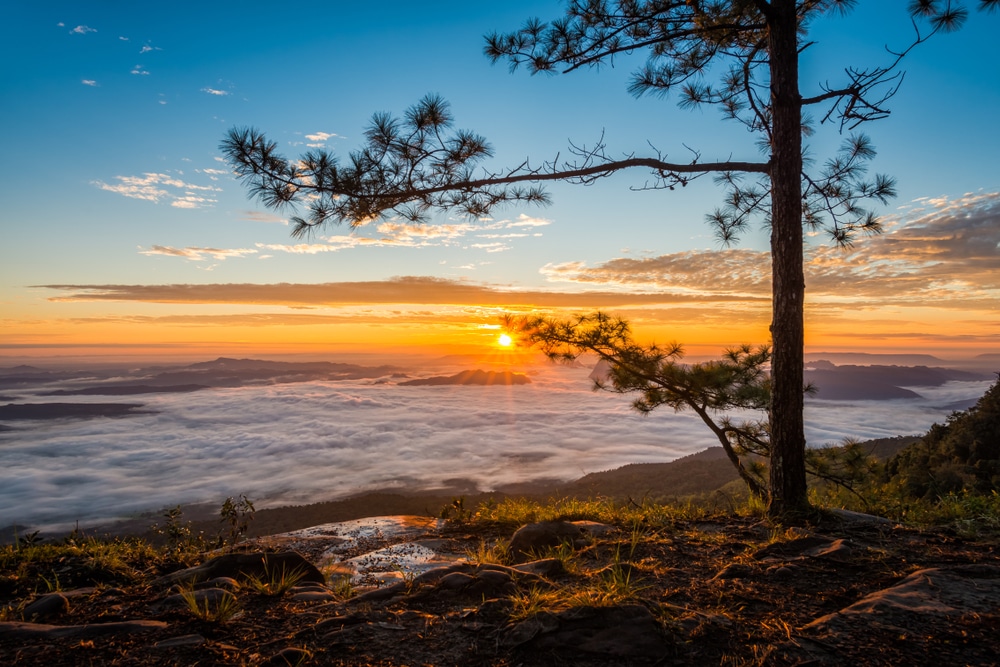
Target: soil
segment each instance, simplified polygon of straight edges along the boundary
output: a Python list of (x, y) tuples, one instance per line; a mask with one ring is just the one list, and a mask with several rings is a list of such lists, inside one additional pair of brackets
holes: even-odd
[[(920, 531), (882, 524), (845, 523), (826, 518), (804, 528), (780, 529), (754, 518), (722, 516), (707, 520), (674, 522), (668, 525), (619, 527), (594, 539), (563, 561), (546, 561), (536, 569), (470, 564), (454, 567), (446, 577), (424, 577), (347, 595), (335, 586), (297, 588), (278, 596), (265, 596), (246, 586), (232, 587), (240, 612), (227, 621), (199, 621), (188, 609), (165, 607), (164, 599), (177, 590), (154, 584), (153, 576), (138, 585), (97, 582), (91, 590), (64, 591), (69, 607), (35, 624), (20, 623), (13, 613), (0, 626), (0, 665), (432, 665), (436, 666), (665, 665), (1000, 665), (1000, 607), (995, 596), (1000, 578), (995, 539), (968, 539), (949, 531)], [(962, 573), (982, 592), (967, 608), (956, 602), (891, 607), (879, 606), (820, 625), (810, 624), (887, 589), (927, 567)], [(467, 553), (512, 534), (513, 528), (452, 523), (427, 538), (442, 539), (448, 550)], [(23, 608), (31, 599), (0, 598), (0, 607)], [(619, 598), (599, 593), (625, 578)], [(84, 573), (66, 573), (63, 580), (84, 584)], [(546, 601), (535, 609), (527, 601), (547, 595)], [(130, 627), (135, 620), (158, 623)]]

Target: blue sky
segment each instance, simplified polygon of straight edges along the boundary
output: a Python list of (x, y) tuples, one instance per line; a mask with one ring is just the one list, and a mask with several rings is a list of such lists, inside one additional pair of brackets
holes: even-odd
[[(649, 291), (651, 282), (605, 271), (617, 259), (659, 259), (673, 267), (653, 283), (683, 291), (718, 291), (707, 271), (684, 273), (687, 263), (712, 257), (717, 247), (702, 217), (717, 204), (718, 192), (706, 178), (681, 192), (630, 192), (645, 179), (642, 173), (618, 175), (590, 188), (554, 185), (550, 208), (513, 207), (481, 227), (442, 217), (430, 234), (402, 226), (360, 230), (352, 240), (347, 229), (329, 229), (312, 241), (324, 250), (297, 253), (279, 216), (253, 205), (219, 160), (218, 143), (232, 126), (253, 125), (265, 130), (291, 156), (315, 143), (344, 153), (356, 146), (373, 111), (400, 112), (430, 91), (451, 101), (458, 125), (484, 134), (496, 148), (496, 167), (551, 158), (573, 142), (589, 144), (604, 134), (610, 153), (648, 152), (647, 140), (671, 157), (686, 158), (686, 143), (707, 159), (756, 158), (752, 140), (737, 126), (720, 121), (716, 110), (678, 111), (672, 99), (631, 98), (625, 88), (635, 58), (623, 58), (612, 68), (541, 77), (490, 65), (482, 53), (484, 33), (518, 28), (527, 17), (556, 18), (560, 3), (513, 1), (499, 3), (436, 2), (322, 3), (308, 9), (271, 3), (105, 2), (20, 3), (8, 9), (9, 34), (3, 43), (2, 114), (7, 158), (2, 165), (0, 292), (8, 346), (68, 345), (77, 340), (68, 328), (115, 320), (146, 328), (124, 337), (133, 342), (175, 340), (163, 327), (180, 317), (204, 318), (200, 326), (219, 325), (218, 316), (289, 315), (287, 304), (228, 305), (209, 299), (171, 307), (135, 296), (121, 299), (49, 301), (64, 293), (35, 285), (189, 285), (376, 282), (399, 276), (430, 277), (493, 289)], [(906, 78), (892, 105), (893, 117), (866, 127), (879, 152), (874, 169), (897, 177), (899, 196), (887, 210), (904, 227), (926, 212), (995, 229), (998, 180), (1000, 73), (994, 47), (1000, 16), (973, 13), (963, 31), (934, 37), (906, 59)], [(993, 234), (976, 236), (974, 253), (955, 256), (953, 266), (975, 265), (978, 272), (943, 288), (941, 276), (929, 277), (910, 302), (859, 320), (830, 313), (829, 332), (879, 325), (886, 336), (919, 330), (945, 343), (959, 321), (977, 330), (976, 350), (987, 349), (998, 322), (985, 304), (997, 294), (988, 270), (1000, 268)], [(912, 32), (903, 2), (868, 2), (845, 18), (821, 18), (809, 36), (818, 43), (803, 58), (802, 93), (816, 92), (818, 82), (839, 83), (845, 66), (870, 66), (886, 62), (885, 46), (904, 47)], [(975, 292), (967, 318), (925, 312), (928, 300)], [(767, 237), (755, 232), (730, 259), (744, 268), (759, 264)], [(842, 139), (835, 131), (824, 129), (810, 141), (820, 159)], [(750, 307), (744, 332), (766, 330), (767, 315)], [(712, 307), (710, 300), (686, 315), (692, 330)], [(496, 314), (488, 309), (473, 315), (478, 327)], [(925, 254), (897, 274), (928, 266)], [(910, 232), (908, 251), (916, 258), (919, 234)], [(415, 313), (421, 304), (403, 295), (399, 300)], [(457, 309), (427, 319), (460, 319)], [(865, 304), (876, 303), (889, 292), (869, 295)], [(94, 328), (87, 341), (99, 340), (105, 330)], [(879, 263), (893, 259), (876, 248)], [(333, 318), (337, 305), (321, 304)], [(831, 288), (827, 306), (840, 296)]]

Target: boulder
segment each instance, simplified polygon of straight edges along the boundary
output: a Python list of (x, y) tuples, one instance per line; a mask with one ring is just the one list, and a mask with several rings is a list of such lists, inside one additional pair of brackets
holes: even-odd
[(510, 553), (515, 562), (521, 563), (534, 560), (544, 555), (547, 550), (557, 548), (563, 544), (570, 544), (574, 549), (584, 547), (590, 541), (587, 531), (582, 527), (566, 521), (544, 521), (523, 526), (516, 531), (512, 537), (509, 546)]

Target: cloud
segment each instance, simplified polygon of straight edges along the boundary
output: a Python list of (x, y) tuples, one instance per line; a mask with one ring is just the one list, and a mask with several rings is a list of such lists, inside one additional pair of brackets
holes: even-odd
[(552, 224), (551, 220), (528, 216), (524, 214), (520, 214), (515, 222), (506, 222), (506, 227), (510, 228), (523, 227), (533, 227), (546, 226)]
[[(507, 290), (460, 281), (429, 277), (398, 277), (390, 280), (309, 284), (209, 284), (139, 285), (41, 285), (35, 286), (64, 293), (49, 299), (53, 301), (115, 301), (161, 303), (193, 303), (282, 305), (291, 306), (335, 306), (355, 304), (451, 304), (493, 307), (519, 306), (587, 309), (632, 306), (649, 306), (658, 304), (713, 303), (732, 301), (745, 302), (745, 298), (724, 296), (708, 297), (654, 293), (634, 293), (598, 291), (580, 293), (551, 291)], [(769, 295), (758, 299), (760, 304), (770, 303)], [(257, 248), (270, 248), (260, 243)]]
[(208, 258), (219, 260), (255, 254), (259, 251), (252, 249), (225, 249), (201, 247), (194, 247), (176, 248), (168, 246), (154, 245), (147, 250), (140, 250), (140, 254), (147, 255), (160, 255), (180, 257), (194, 261), (202, 261)]
[(149, 75), (149, 71), (145, 70), (141, 65), (136, 65), (130, 72), (131, 74), (136, 75)]
[(310, 143), (305, 144), (309, 147), (316, 148), (325, 148), (327, 140), (336, 137), (340, 137), (337, 134), (324, 132), (316, 132), (314, 133), (303, 135)]
[(287, 225), (288, 223), (287, 219), (269, 212), (255, 211), (241, 211), (242, 219), (254, 222), (273, 223), (277, 223)]
[(92, 87), (98, 87), (99, 85), (96, 80), (88, 79), (82, 79), (81, 82), (84, 85)]
[(162, 173), (146, 173), (140, 176), (116, 176), (117, 184), (110, 184), (103, 181), (94, 181), (93, 184), (103, 190), (116, 193), (128, 198), (139, 199), (158, 203), (162, 201), (169, 202), (172, 207), (192, 209), (209, 207), (217, 202), (210, 193), (221, 192), (221, 188), (190, 183), (171, 175)]
[[(811, 246), (805, 249), (807, 294), (812, 304), (863, 302), (870, 304), (905, 303), (921, 305), (933, 303), (938, 307), (971, 307), (1000, 296), (1000, 193), (974, 193), (955, 199), (942, 198), (918, 201), (902, 213), (887, 217), (885, 234), (860, 239), (848, 250), (829, 245)], [(549, 281), (632, 290), (658, 290), (676, 293), (763, 296), (770, 293), (770, 255), (765, 251), (733, 249), (716, 251), (697, 250), (643, 258), (615, 258), (592, 266), (580, 261), (546, 264), (540, 271)]]
[(154, 47), (147, 43), (147, 44), (143, 46), (140, 50), (140, 54), (144, 54), (155, 51), (162, 51), (162, 48), (158, 47)]
[(69, 31), (71, 35), (72, 34), (81, 34), (96, 33), (97, 30), (85, 25), (79, 25)]
[(232, 94), (228, 91), (218, 89), (214, 89), (209, 87), (204, 87), (200, 91), (215, 96), (227, 96)]
[[(628, 397), (590, 390), (589, 369), (549, 365), (537, 367), (530, 385), (514, 387), (402, 387), (368, 381), (312, 382), (141, 396), (149, 413), (125, 418), (70, 422), (57, 428), (36, 426), (0, 435), (5, 449), (16, 447), (17, 456), (8, 457), (0, 471), (0, 523), (86, 523), (185, 503), (206, 502), (218, 506), (224, 498), (245, 492), (259, 508), (328, 500), (378, 488), (412, 489), (441, 487), (450, 479), (467, 479), (483, 489), (544, 478), (568, 480), (627, 464), (671, 460), (716, 444), (711, 433), (691, 414), (660, 410), (643, 417), (628, 409)], [(945, 409), (933, 406), (980, 395), (988, 383), (964, 383), (961, 387), (945, 386), (925, 398), (883, 405), (876, 402), (842, 403), (811, 401), (805, 410), (808, 442), (821, 445), (849, 435), (864, 438), (919, 432), (948, 415)]]
[[(375, 236), (365, 235), (361, 232), (323, 237), (323, 243), (289, 244), (257, 244), (260, 248), (294, 254), (319, 254), (360, 247), (404, 247), (415, 248), (458, 245), (464, 237), (471, 235), (485, 239), (512, 239), (530, 236), (522, 232), (494, 233), (489, 231), (542, 225), (548, 222), (534, 219), (524, 220), (524, 215), (516, 222), (507, 221), (479, 223), (460, 223), (420, 224), (398, 221), (386, 221), (375, 226)], [(485, 243), (473, 243), (466, 247), (493, 253), (512, 249), (509, 244), (496, 241)]]

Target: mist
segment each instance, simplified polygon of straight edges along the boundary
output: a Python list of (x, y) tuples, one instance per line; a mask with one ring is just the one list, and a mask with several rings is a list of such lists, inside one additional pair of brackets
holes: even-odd
[[(532, 384), (519, 386), (401, 386), (369, 380), (317, 381), (135, 397), (149, 413), (120, 418), (13, 423), (17, 430), (0, 433), (0, 525), (20, 524), (38, 527), (77, 522), (89, 525), (182, 504), (205, 502), (218, 504), (228, 496), (247, 494), (258, 508), (326, 501), (376, 489), (408, 491), (463, 487), (490, 490), (506, 484), (536, 480), (570, 480), (627, 464), (668, 461), (719, 444), (696, 416), (662, 409), (643, 417), (630, 409), (628, 397), (590, 390), (589, 369), (545, 365), (531, 375)], [(835, 444), (848, 436), (862, 439), (920, 433), (946, 418), (957, 401), (975, 400), (989, 387), (990, 382), (951, 382), (939, 387), (915, 388), (921, 399), (882, 401), (808, 401), (806, 415), (809, 446)], [(101, 397), (80, 397), (73, 400), (101, 402)]]

